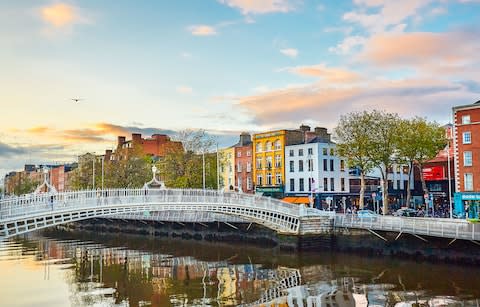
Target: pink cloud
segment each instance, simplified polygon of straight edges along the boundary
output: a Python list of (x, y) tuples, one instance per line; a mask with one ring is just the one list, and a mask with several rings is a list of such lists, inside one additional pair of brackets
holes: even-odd
[(220, 3), (225, 4), (231, 7), (239, 9), (244, 15), (251, 14), (259, 14), (274, 13), (279, 12), (284, 13), (290, 11), (294, 9), (294, 5), (288, 0), (219, 0)]
[(349, 83), (358, 81), (361, 79), (360, 75), (354, 72), (345, 69), (339, 68), (334, 68), (328, 67), (324, 64), (318, 64), (318, 65), (290, 67), (285, 69), (292, 73), (303, 76), (313, 77), (320, 78), (329, 83)]

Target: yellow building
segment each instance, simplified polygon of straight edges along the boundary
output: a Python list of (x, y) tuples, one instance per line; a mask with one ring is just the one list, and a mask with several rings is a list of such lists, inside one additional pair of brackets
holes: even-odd
[(283, 197), (285, 177), (285, 146), (290, 145), (299, 144), (304, 142), (304, 131), (298, 130), (276, 130), (253, 135), (253, 178), (255, 186), (255, 192), (279, 198)]
[(219, 150), (220, 177), (220, 188), (225, 191), (229, 191), (235, 189), (235, 147), (231, 147)]

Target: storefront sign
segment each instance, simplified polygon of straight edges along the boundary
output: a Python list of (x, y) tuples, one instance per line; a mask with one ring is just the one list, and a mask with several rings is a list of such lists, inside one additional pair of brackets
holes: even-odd
[(432, 167), (427, 167), (422, 169), (422, 171), (425, 181), (442, 180), (446, 179), (445, 178), (445, 174), (444, 167), (442, 166), (434, 166)]
[(283, 192), (283, 188), (281, 187), (257, 187), (256, 190), (256, 192)]
[(480, 194), (461, 194), (461, 199), (464, 200), (480, 200)]

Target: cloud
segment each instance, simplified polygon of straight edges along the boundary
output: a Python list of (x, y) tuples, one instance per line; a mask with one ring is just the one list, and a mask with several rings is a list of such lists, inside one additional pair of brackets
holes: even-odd
[[(431, 4), (434, 0), (404, 0), (400, 1), (378, 0), (355, 0), (354, 3), (360, 7), (356, 10), (348, 12), (343, 15), (343, 20), (349, 22), (358, 24), (372, 33), (387, 32), (399, 24), (404, 23), (408, 18), (416, 16), (426, 7)], [(377, 10), (374, 12), (371, 10)]]
[(198, 36), (210, 36), (215, 35), (217, 34), (216, 30), (213, 26), (203, 25), (192, 25), (187, 28), (189, 32), (193, 35)]
[(291, 48), (284, 48), (286, 49), (281, 49), (280, 52), (285, 55), (292, 58), (296, 58), (298, 54), (299, 53), (297, 49)]
[(26, 130), (30, 133), (37, 134), (43, 134), (49, 131), (50, 129), (48, 127), (42, 126), (36, 126), (38, 127), (33, 127)]
[(292, 73), (302, 76), (313, 77), (320, 78), (329, 83), (350, 83), (358, 81), (361, 79), (360, 75), (354, 72), (350, 71), (340, 68), (334, 68), (328, 67), (324, 64), (319, 64), (317, 65), (289, 67), (280, 70), (286, 70)]
[(91, 23), (91, 19), (85, 16), (82, 11), (77, 7), (70, 4), (60, 3), (56, 3), (51, 5), (42, 7), (40, 9), (40, 15), (43, 21), (48, 24), (54, 27), (58, 28), (62, 28), (76, 24), (86, 24)]
[(291, 0), (228, 0), (217, 0), (221, 3), (240, 10), (244, 15), (251, 14), (281, 13), (285, 13), (296, 9)]
[(466, 69), (478, 66), (478, 55), (480, 51), (480, 43), (477, 38), (480, 34), (479, 30), (473, 31), (460, 31), (440, 33), (421, 32), (405, 33), (385, 33), (372, 36), (365, 44), (365, 49), (359, 54), (359, 59), (378, 66), (385, 67), (410, 67), (416, 69), (426, 69), (438, 71), (440, 70), (452, 72), (456, 70), (460, 73), (464, 68)]
[(190, 94), (194, 91), (193, 90), (191, 87), (185, 86), (178, 86), (176, 89), (176, 91), (179, 93), (186, 94)]
[(432, 119), (448, 120), (445, 110), (449, 110), (454, 104), (471, 101), (475, 101), (477, 95), (465, 89), (462, 85), (440, 79), (412, 79), (399, 81), (383, 80), (373, 80), (363, 85), (335, 88), (325, 86), (319, 82), (303, 87), (278, 89), (265, 93), (242, 97), (237, 99), (238, 107), (245, 109), (251, 113), (256, 124), (268, 126), (277, 125), (294, 125), (307, 120), (321, 122), (327, 126), (334, 127), (340, 115), (348, 112), (372, 109), (384, 109), (406, 116), (429, 114)]
[(24, 148), (12, 146), (4, 143), (0, 142), (0, 157), (9, 157), (25, 153), (25, 149)]
[(335, 47), (330, 47), (328, 51), (339, 54), (348, 54), (352, 52), (356, 47), (360, 47), (364, 45), (367, 39), (365, 37), (359, 36), (351, 36), (347, 37), (340, 43)]

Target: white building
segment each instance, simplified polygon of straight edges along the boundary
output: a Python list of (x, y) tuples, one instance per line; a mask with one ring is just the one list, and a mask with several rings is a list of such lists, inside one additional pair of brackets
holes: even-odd
[(305, 144), (285, 146), (285, 166), (286, 182), (285, 193), (291, 195), (307, 195), (311, 193), (319, 193), (323, 195), (332, 195), (345, 194), (349, 193), (349, 171), (346, 161), (336, 155), (336, 144), (324, 138), (316, 138)]

